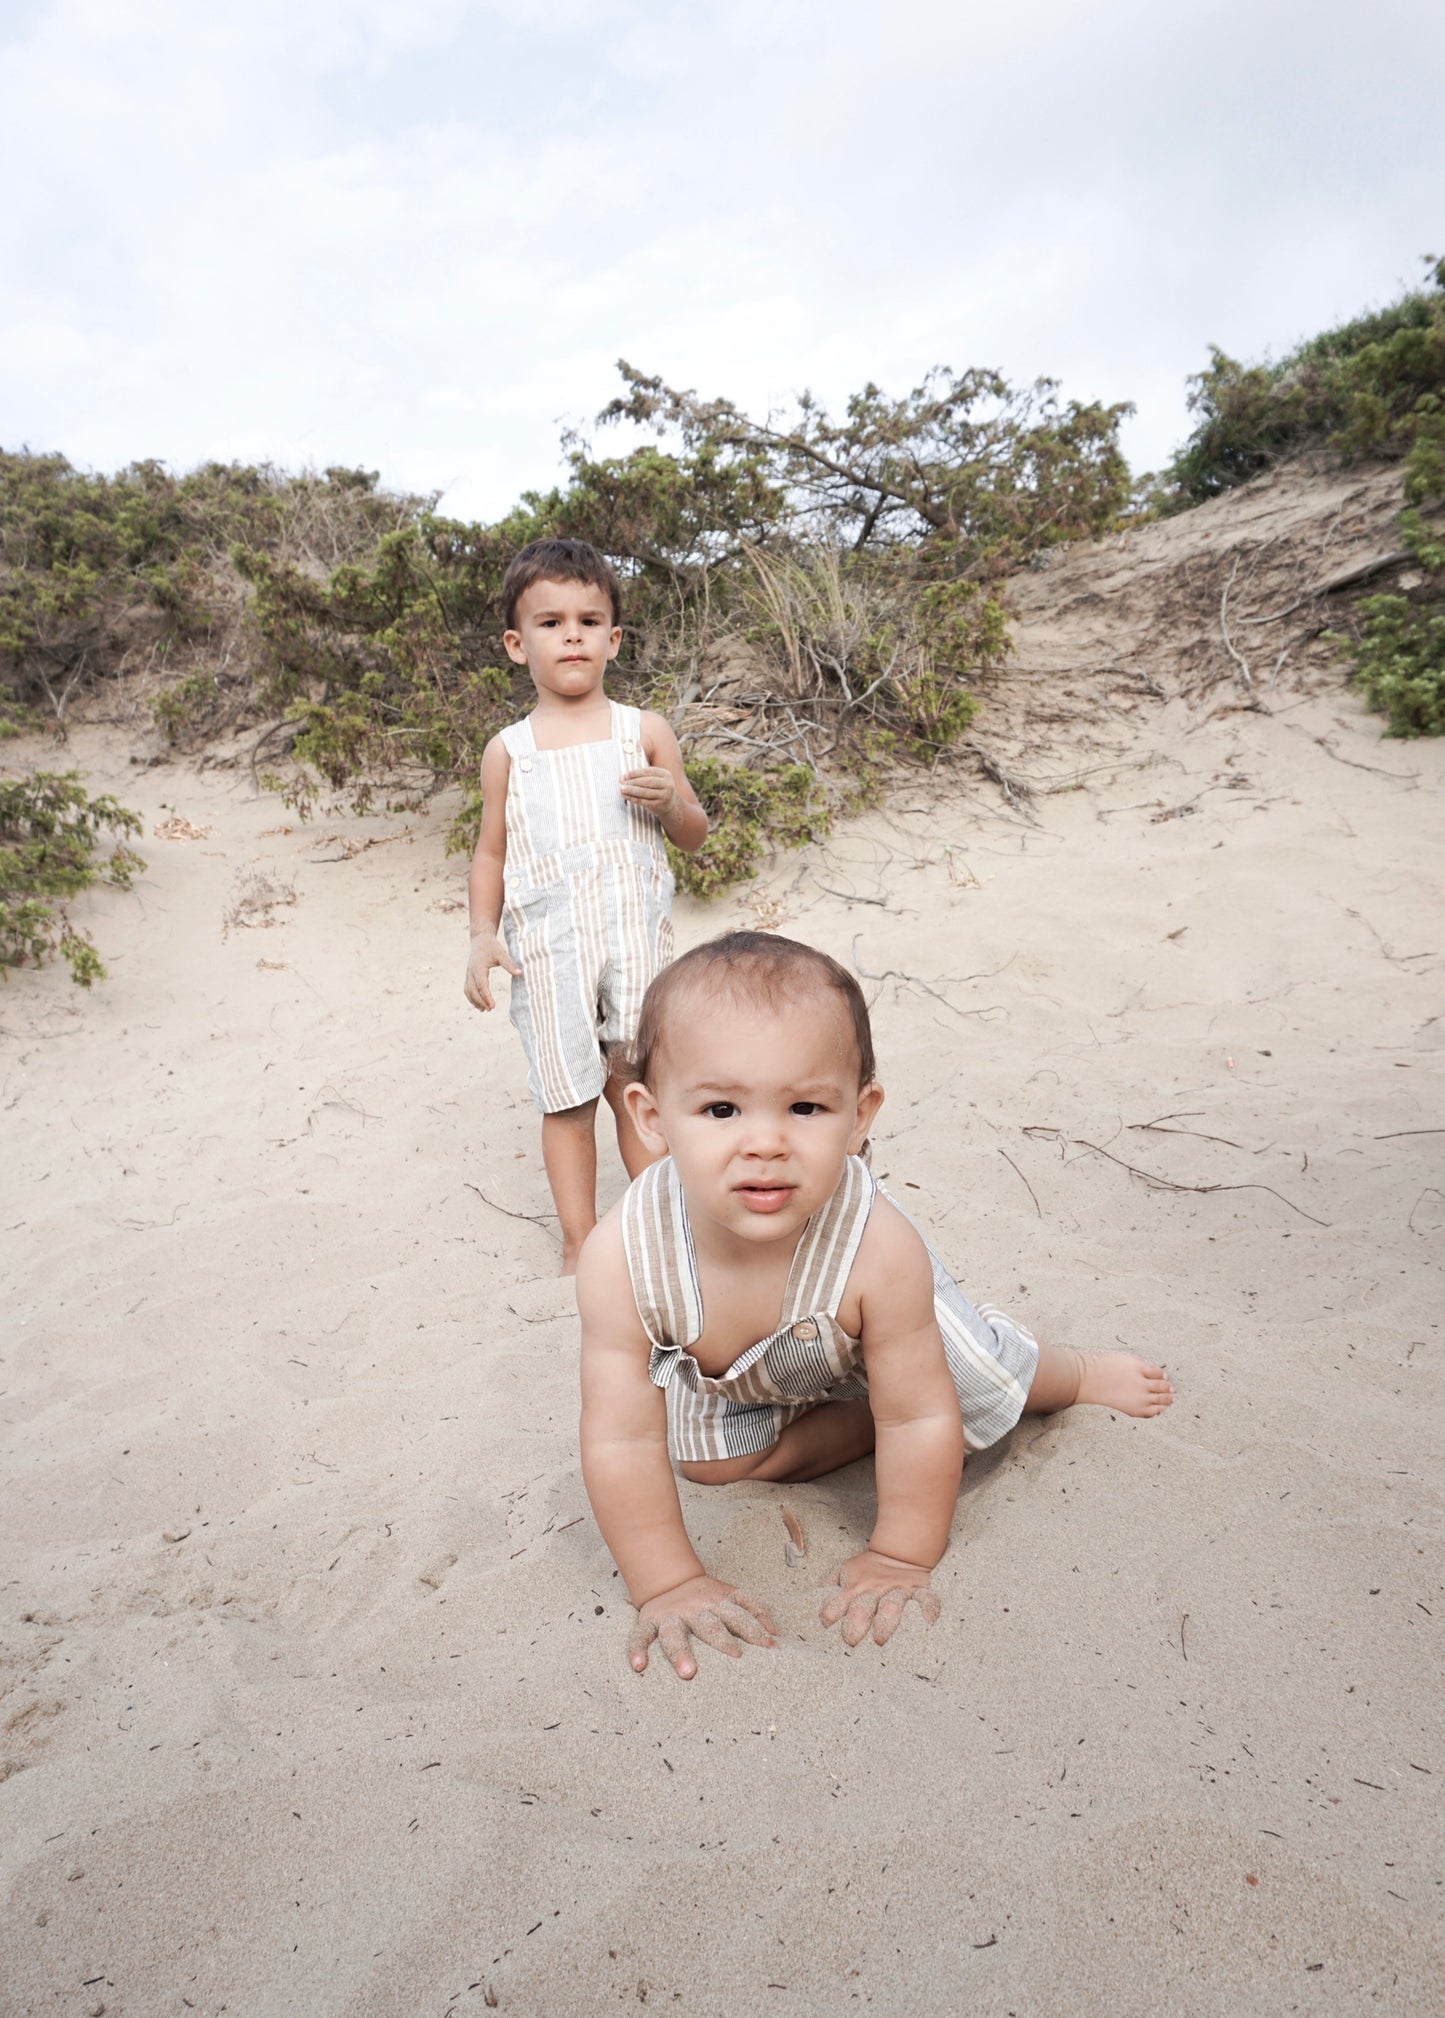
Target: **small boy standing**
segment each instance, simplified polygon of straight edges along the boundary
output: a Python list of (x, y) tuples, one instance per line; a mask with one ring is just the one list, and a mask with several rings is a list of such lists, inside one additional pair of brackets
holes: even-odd
[(672, 1464), (697, 1484), (810, 1480), (875, 1452), (878, 1515), (868, 1545), (842, 1565), (820, 1616), (851, 1645), (890, 1638), (911, 1599), (931, 1623), (939, 1611), (929, 1577), (947, 1548), (965, 1453), (1006, 1436), (1024, 1412), (1046, 1414), (1088, 1402), (1136, 1417), (1157, 1416), (1174, 1398), (1164, 1369), (1125, 1351), (1090, 1354), (1040, 1343), (997, 1310), (970, 1304), (912, 1222), (883, 1191), (860, 1156), (881, 1103), (867, 1009), (856, 980), (825, 953), (782, 937), (737, 931), (687, 952), (651, 985), (642, 1009), (626, 1102), (652, 1163), (588, 1239), (577, 1283), (582, 1330), (582, 1466), (593, 1512), (640, 1617), (628, 1646), (632, 1668), (645, 1670), (653, 1639), (683, 1680), (697, 1673), (692, 1638), (728, 1654), (774, 1642), (771, 1619), (757, 1599), (709, 1575), (686, 1534)]
[(527, 665), (537, 693), (536, 709), (489, 741), (481, 765), (483, 817), (468, 884), (471, 940), (464, 992), (476, 1009), (494, 1007), (489, 970), (499, 965), (513, 977), (509, 1012), (527, 1052), (529, 1092), (541, 1113), (544, 1162), (561, 1226), (564, 1276), (574, 1273), (582, 1243), (596, 1221), (595, 1109), (601, 1094), (615, 1113), (619, 1151), (632, 1178), (655, 1158), (636, 1133), (608, 1049), (631, 1044), (645, 989), (673, 954), (670, 909), (674, 885), (662, 838), (691, 853), (703, 844), (709, 823), (687, 780), (677, 739), (660, 715), (613, 703), (603, 691), (604, 674), (621, 643), (619, 584), (606, 559), (584, 541), (553, 539), (533, 542), (514, 557), (503, 582), (504, 645), (514, 663)]

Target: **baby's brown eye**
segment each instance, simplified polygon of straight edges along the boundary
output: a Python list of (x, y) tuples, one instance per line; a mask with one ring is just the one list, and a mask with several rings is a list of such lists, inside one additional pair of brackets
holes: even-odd
[(710, 1104), (704, 1111), (709, 1118), (724, 1119), (731, 1118), (736, 1111), (734, 1104), (727, 1102), (716, 1102)]

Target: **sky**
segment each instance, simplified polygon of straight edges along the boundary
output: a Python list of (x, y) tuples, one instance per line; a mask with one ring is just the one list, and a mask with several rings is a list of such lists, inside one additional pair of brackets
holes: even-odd
[(209, 459), (376, 468), (388, 487), (443, 494), (445, 511), (485, 519), (561, 474), (560, 430), (590, 421), (617, 389), (616, 359), (762, 414), (806, 389), (835, 406), (868, 381), (901, 394), (938, 363), (1059, 380), (1064, 397), (1135, 403), (1122, 440), (1135, 470), (1158, 468), (1189, 429), (1186, 382), (1216, 345), (1253, 360), (1400, 293), (1445, 246), (1445, 9), (1437, 1), (1155, 0), (709, 0), (254, 0), (225, 8), (183, 0), (0, 0), (0, 440), (106, 471), (151, 456), (182, 470)]

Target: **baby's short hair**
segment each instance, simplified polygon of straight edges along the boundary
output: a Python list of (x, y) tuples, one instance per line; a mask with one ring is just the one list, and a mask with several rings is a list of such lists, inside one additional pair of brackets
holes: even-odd
[(774, 1008), (825, 989), (841, 997), (850, 1019), (857, 1048), (860, 1086), (871, 1085), (877, 1074), (869, 1012), (857, 979), (837, 960), (810, 945), (768, 932), (737, 930), (707, 941), (680, 956), (653, 979), (644, 996), (637, 1033), (628, 1060), (631, 1076), (649, 1085), (660, 1049), (665, 1045), (667, 1023), (682, 999), (694, 991), (724, 992)]
[(502, 591), (502, 606), (505, 630), (514, 630), (518, 602), (527, 589), (542, 580), (582, 583), (603, 590), (609, 598), (614, 626), (621, 623), (621, 590), (616, 574), (604, 556), (586, 541), (564, 538), (549, 538), (532, 541), (515, 555), (506, 570)]

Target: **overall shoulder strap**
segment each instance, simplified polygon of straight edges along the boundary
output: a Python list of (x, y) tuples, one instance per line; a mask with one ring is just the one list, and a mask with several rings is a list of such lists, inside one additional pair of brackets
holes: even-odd
[(701, 1335), (702, 1313), (696, 1265), (682, 1192), (670, 1156), (646, 1169), (631, 1185), (623, 1201), (622, 1228), (631, 1284), (639, 1315), (653, 1345), (687, 1348)]
[(640, 751), (643, 745), (640, 709), (610, 700), (612, 715), (612, 730), (614, 739), (621, 742), (636, 745)]
[(785, 1298), (784, 1321), (822, 1314), (835, 1318), (878, 1186), (869, 1169), (856, 1157), (848, 1157), (840, 1183), (828, 1203), (807, 1224), (794, 1257)]
[(500, 733), (502, 742), (512, 757), (536, 753), (535, 737), (529, 717), (525, 717), (503, 729)]

